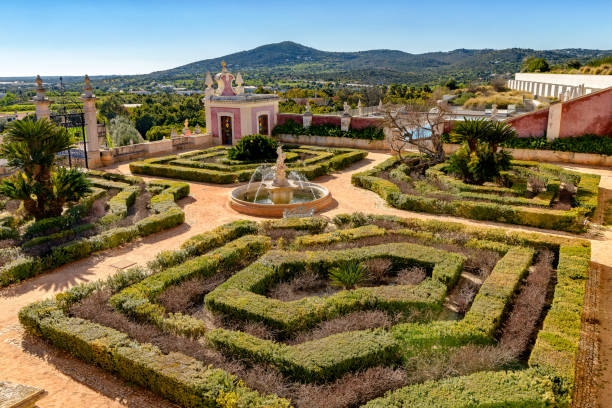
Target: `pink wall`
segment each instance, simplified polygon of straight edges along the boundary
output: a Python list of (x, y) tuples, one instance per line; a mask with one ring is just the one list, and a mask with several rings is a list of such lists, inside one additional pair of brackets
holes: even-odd
[(218, 115), (221, 112), (229, 112), (233, 113), (233, 139), (236, 140), (240, 139), (242, 135), (241, 128), (241, 114), (239, 108), (234, 108), (212, 107), (211, 110), (212, 130), (212, 134), (214, 138), (220, 138)]
[(356, 117), (351, 119), (350, 127), (353, 129), (359, 130), (370, 126), (382, 126), (383, 122), (383, 119), (379, 118), (358, 118)]
[(512, 118), (507, 121), (509, 123), (513, 126), (519, 137), (540, 137), (546, 135), (548, 121), (549, 109), (543, 109), (530, 113), (529, 113)]
[(612, 87), (602, 91), (588, 95), (563, 103), (559, 136), (560, 138), (578, 136), (585, 134), (608, 135), (612, 135)]
[(298, 124), (302, 124), (303, 123), (302, 119), (302, 115), (298, 114), (279, 113), (277, 116), (277, 121), (276, 125), (281, 125), (288, 121), (288, 120), (292, 120), (296, 123)]
[(270, 135), (274, 127), (274, 106), (267, 106), (265, 107), (257, 108), (253, 108), (251, 117), (252, 123), (252, 129), (253, 133), (258, 133), (258, 123), (257, 116), (262, 113), (268, 115), (268, 131)]
[[(612, 135), (612, 87), (562, 103), (559, 127), (559, 137), (574, 137), (586, 134), (607, 135)], [(522, 115), (508, 120), (518, 133), (520, 137), (537, 137), (546, 135), (548, 125), (549, 109), (542, 110)]]
[(341, 125), (341, 121), (339, 116), (329, 116), (317, 115), (313, 115), (312, 122), (311, 124), (314, 126), (330, 124), (329, 125), (339, 126)]

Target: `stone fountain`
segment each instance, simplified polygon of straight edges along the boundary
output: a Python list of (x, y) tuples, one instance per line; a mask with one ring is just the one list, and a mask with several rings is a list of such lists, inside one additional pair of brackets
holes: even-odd
[[(320, 185), (310, 182), (297, 172), (292, 171), (287, 174), (287, 167), (285, 163), (286, 156), (280, 145), (277, 149), (277, 160), (274, 166), (261, 166), (257, 168), (248, 184), (234, 189), (230, 196), (230, 204), (232, 208), (240, 212), (252, 215), (275, 217), (282, 216), (287, 211), (294, 211), (302, 208), (306, 211), (319, 211), (332, 203), (331, 195), (327, 189)], [(262, 181), (255, 181), (260, 177)]]

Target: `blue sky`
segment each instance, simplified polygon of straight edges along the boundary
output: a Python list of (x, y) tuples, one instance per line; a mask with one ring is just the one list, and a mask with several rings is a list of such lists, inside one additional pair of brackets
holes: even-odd
[(331, 51), (350, 51), (385, 48), (417, 53), (432, 51), (446, 51), (458, 48), (502, 48), (515, 47), (540, 49), (581, 48), (612, 49), (612, 1), (541, 0), (475, 1), (421, 1), (355, 0), (257, 1), (125, 0), (83, 0), (29, 1), (1, 0), (0, 5), (0, 76), (111, 74), (135, 74), (170, 68), (202, 59), (216, 57), (270, 43), (290, 40), (319, 49)]

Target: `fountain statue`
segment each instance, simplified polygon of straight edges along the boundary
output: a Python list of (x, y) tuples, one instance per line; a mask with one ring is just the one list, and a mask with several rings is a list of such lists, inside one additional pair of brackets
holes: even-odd
[(277, 159), (275, 169), (275, 175), (272, 186), (284, 187), (288, 185), (286, 177), (286, 171), (287, 167), (285, 164), (286, 155), (282, 150), (281, 144), (277, 148)]
[(292, 181), (287, 180), (286, 173), (287, 167), (285, 163), (286, 156), (280, 145), (277, 148), (277, 160), (274, 169), (274, 177), (272, 181), (262, 181), (267, 191), (269, 192), (270, 198), (274, 204), (289, 204), (293, 198), (293, 193), (297, 188), (296, 184)]

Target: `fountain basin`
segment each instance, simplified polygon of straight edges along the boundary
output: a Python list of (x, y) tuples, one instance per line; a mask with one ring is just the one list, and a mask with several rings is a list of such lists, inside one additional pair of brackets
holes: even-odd
[(289, 210), (301, 207), (312, 209), (316, 212), (323, 210), (333, 202), (331, 195), (325, 187), (314, 183), (304, 182), (298, 187), (291, 187), (291, 198), (283, 200), (288, 202), (282, 203), (274, 204), (273, 199), (278, 200), (278, 197), (271, 197), (274, 192), (274, 188), (270, 191), (264, 190), (267, 184), (262, 185), (264, 192), (259, 193), (256, 203), (253, 199), (262, 182), (256, 182), (249, 185), (241, 186), (233, 190), (230, 196), (230, 206), (236, 211), (250, 215), (266, 217), (282, 217), (285, 210)]

